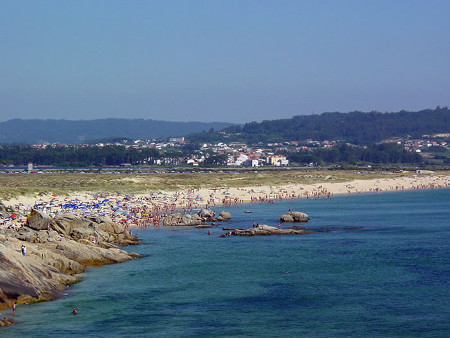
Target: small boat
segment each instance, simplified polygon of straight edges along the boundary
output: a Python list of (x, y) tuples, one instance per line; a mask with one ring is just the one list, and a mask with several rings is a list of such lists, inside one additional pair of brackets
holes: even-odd
[(212, 226), (208, 225), (197, 225), (196, 228), (209, 228)]
[(244, 213), (253, 213), (249, 210), (245, 210), (247, 211), (244, 211)]

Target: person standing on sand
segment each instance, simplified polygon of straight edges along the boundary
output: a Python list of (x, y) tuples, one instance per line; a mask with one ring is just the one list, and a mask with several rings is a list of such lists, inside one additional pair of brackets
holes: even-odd
[(22, 244), (21, 251), (24, 257), (26, 257), (26, 247), (23, 245)]

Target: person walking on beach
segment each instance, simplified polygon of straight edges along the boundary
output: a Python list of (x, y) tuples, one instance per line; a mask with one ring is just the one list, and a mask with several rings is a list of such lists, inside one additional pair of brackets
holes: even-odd
[(23, 256), (26, 257), (26, 247), (23, 245), (22, 244), (21, 251)]

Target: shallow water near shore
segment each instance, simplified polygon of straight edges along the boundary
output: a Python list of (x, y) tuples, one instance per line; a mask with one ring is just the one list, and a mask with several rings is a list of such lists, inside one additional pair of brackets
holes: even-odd
[[(1, 337), (62, 336), (103, 337), (152, 336), (241, 336), (314, 337), (347, 336), (450, 337), (450, 249), (450, 189), (389, 193), (342, 196), (317, 200), (288, 200), (271, 204), (248, 204), (231, 208), (217, 207), (216, 211), (226, 210), (232, 213), (232, 221), (207, 229), (183, 228), (165, 228), (134, 231), (146, 244), (126, 249), (144, 254), (144, 258), (120, 264), (90, 269), (84, 274), (82, 282), (67, 289), (67, 296), (52, 302), (17, 307), (15, 319), (19, 321), (17, 325), (0, 329)], [(312, 219), (305, 226), (317, 232), (307, 235), (218, 238), (224, 231), (221, 226), (250, 228), (253, 222), (276, 226), (280, 214), (289, 210), (307, 212)], [(1, 311), (1, 316), (11, 316), (11, 311)], [(79, 315), (72, 315), (72, 307), (77, 307)]]

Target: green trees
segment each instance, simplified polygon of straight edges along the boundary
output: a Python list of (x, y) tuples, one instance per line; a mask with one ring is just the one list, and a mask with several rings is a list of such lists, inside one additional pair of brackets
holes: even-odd
[(89, 166), (118, 165), (123, 163), (142, 164), (153, 163), (154, 160), (160, 158), (161, 155), (158, 150), (151, 148), (136, 149), (132, 148), (128, 149), (122, 146), (88, 147), (59, 146), (49, 147), (42, 149), (37, 149), (30, 146), (4, 146), (0, 148), (0, 162), (7, 163), (12, 163), (16, 165), (25, 165), (29, 162), (39, 165), (70, 166), (76, 167)]
[(324, 164), (322, 163), (335, 164), (349, 164), (354, 165), (366, 163), (381, 164), (407, 163), (414, 164), (421, 163), (422, 159), (419, 154), (405, 150), (402, 146), (392, 143), (384, 143), (386, 144), (373, 145), (366, 147), (356, 147), (343, 144), (330, 148), (320, 148), (310, 151), (303, 151), (287, 154), (290, 162), (302, 164), (315, 163)]
[(292, 118), (258, 122), (252, 122), (239, 126), (232, 126), (221, 130), (226, 134), (212, 133), (195, 134), (188, 136), (189, 140), (208, 142), (229, 142), (233, 141), (254, 144), (262, 142), (300, 141), (309, 139), (318, 141), (329, 140), (341, 140), (360, 145), (368, 145), (394, 137), (410, 137), (420, 138), (423, 134), (446, 133), (450, 132), (450, 110), (446, 107), (433, 109), (429, 109), (416, 112), (409, 112), (403, 111), (395, 113), (385, 113), (375, 112), (365, 113), (356, 111), (348, 113), (325, 113), (318, 115), (299, 115)]

